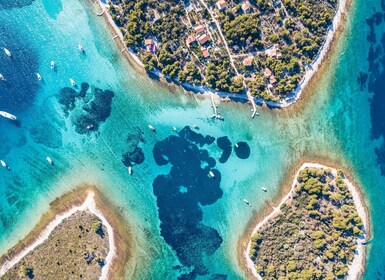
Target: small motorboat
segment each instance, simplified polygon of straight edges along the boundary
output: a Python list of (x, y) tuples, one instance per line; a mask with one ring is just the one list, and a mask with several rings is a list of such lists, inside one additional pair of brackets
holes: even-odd
[(148, 125), (148, 128), (154, 132), (156, 131), (155, 127), (151, 125)]
[(132, 175), (132, 168), (130, 165), (128, 168), (128, 174), (131, 175)]
[(8, 165), (2, 160), (0, 160), (0, 162), (2, 166), (2, 167), (7, 168), (8, 168)]
[(267, 188), (265, 187), (261, 187), (261, 190), (265, 192), (267, 192)]
[(37, 78), (40, 82), (42, 80), (42, 76), (38, 73), (36, 73)]
[(1, 116), (8, 119), (15, 121), (17, 120), (17, 117), (11, 114), (4, 111), (0, 111), (0, 116)]
[(212, 172), (210, 169), (209, 174), (211, 178), (215, 178), (215, 173), (214, 175), (213, 170)]
[(72, 86), (76, 86), (76, 85), (75, 81), (71, 78), (69, 79)]
[(13, 55), (11, 53), (8, 49), (4, 48), (3, 48), (4, 51), (7, 56), (10, 57)]
[(249, 201), (245, 199), (243, 199), (243, 202), (247, 205), (251, 207), (251, 205)]
[(91, 124), (87, 126), (88, 131), (89, 130), (93, 128), (94, 127), (93, 124)]
[(51, 61), (51, 69), (54, 70), (55, 68), (55, 62), (53, 61)]
[(176, 133), (177, 131), (177, 129), (174, 125), (173, 129)]
[(82, 52), (84, 52), (84, 49), (82, 45), (78, 44), (78, 49)]
[(238, 143), (236, 143), (235, 146), (237, 149), (239, 147)]
[(46, 157), (47, 162), (51, 165), (53, 165), (54, 164), (52, 159), (50, 157)]
[(198, 130), (199, 129), (198, 125), (194, 124), (193, 127), (193, 128)]
[(0, 80), (5, 81), (6, 81), (6, 80), (2, 74), (0, 74)]

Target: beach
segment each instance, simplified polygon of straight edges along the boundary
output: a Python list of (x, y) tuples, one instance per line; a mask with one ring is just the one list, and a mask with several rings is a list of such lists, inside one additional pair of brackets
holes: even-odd
[[(368, 212), (359, 189), (345, 176), (344, 181), (352, 195), (357, 211), (363, 222), (364, 226), (364, 231), (363, 238), (359, 239), (357, 245), (356, 254), (351, 265), (349, 266), (348, 279), (351, 280), (360, 279), (365, 269), (365, 247), (364, 243), (369, 239), (370, 228)], [(273, 211), (269, 214), (262, 220), (255, 225), (249, 238), (248, 244), (243, 253), (243, 256), (246, 260), (247, 269), (256, 279), (262, 279), (260, 275), (256, 271), (254, 264), (249, 257), (249, 252), (251, 248), (251, 237), (255, 235), (262, 226), (281, 213), (280, 208), (286, 201), (292, 197), (292, 194), (297, 183), (297, 178), (302, 169), (308, 168), (327, 169), (331, 169), (333, 174), (337, 174), (337, 169), (333, 168), (318, 163), (304, 162), (296, 173), (289, 192), (284, 196), (277, 206), (275, 206)]]
[[(98, 217), (106, 228), (108, 233), (108, 238), (109, 250), (105, 260), (105, 265), (103, 266), (100, 279), (103, 280), (109, 279), (109, 276), (116, 275), (118, 280), (124, 277), (126, 265), (132, 260), (128, 259), (131, 254), (128, 243), (130, 238), (126, 230), (122, 230), (123, 227), (121, 218), (116, 215), (112, 218), (112, 212), (107, 209), (107, 205), (100, 203), (106, 200), (99, 194), (97, 189), (93, 187), (82, 187), (54, 201), (50, 211), (42, 217), (39, 223), (32, 232), (29, 233), (25, 239), (21, 241), (14, 247), (9, 250), (2, 258), (2, 262), (0, 270), (0, 277), (38, 246), (50, 238), (50, 234), (58, 225), (78, 211), (83, 211), (87, 210), (91, 213)], [(120, 226), (115, 227), (118, 223)]]
[[(343, 28), (344, 15), (347, 14), (350, 0), (338, 0), (338, 7), (333, 17), (332, 23), (329, 27), (324, 39), (324, 42), (313, 61), (307, 66), (303, 77), (295, 89), (282, 100), (278, 101), (266, 101), (260, 98), (254, 98), (255, 103), (261, 105), (266, 104), (268, 107), (281, 109), (286, 108), (294, 104), (301, 99), (304, 93), (308, 91), (312, 82), (316, 77), (317, 72), (321, 70), (324, 61), (330, 56), (337, 41), (337, 32)], [(165, 77), (159, 70), (149, 71), (149, 72), (160, 80), (164, 84), (168, 84), (170, 80), (176, 85), (195, 93), (214, 93), (224, 99), (230, 98), (231, 100), (243, 102), (250, 102), (246, 93), (241, 93), (219, 92), (202, 85), (198, 86), (185, 82), (181, 83), (175, 79), (173, 80), (168, 77)], [(105, 11), (102, 15), (108, 24), (112, 33), (119, 37), (119, 46), (121, 49), (121, 53), (126, 53), (126, 56), (130, 62), (135, 68), (139, 69), (141, 73), (145, 72), (144, 65), (138, 56), (131, 50), (125, 46), (123, 35), (121, 31), (114, 22), (108, 9), (108, 5), (101, 2), (101, 0), (93, 0)]]

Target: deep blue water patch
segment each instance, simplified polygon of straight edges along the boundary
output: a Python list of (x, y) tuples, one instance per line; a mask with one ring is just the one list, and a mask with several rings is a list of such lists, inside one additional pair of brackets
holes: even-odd
[[(202, 135), (187, 126), (176, 135), (172, 135), (154, 145), (153, 156), (157, 165), (161, 166), (170, 164), (170, 173), (158, 175), (153, 182), (153, 188), (157, 201), (161, 233), (166, 242), (173, 248), (182, 266), (173, 268), (182, 271), (179, 280), (195, 279), (199, 276), (210, 274), (203, 261), (203, 255), (211, 255), (222, 245), (222, 239), (217, 230), (202, 223), (202, 206), (213, 204), (224, 195), (220, 185), (222, 175), (215, 167), (217, 163), (206, 148), (215, 143), (215, 137)], [(220, 159), (224, 164), (232, 153), (231, 141), (226, 137), (220, 137), (216, 144), (224, 151)], [(227, 275), (213, 274), (206, 279), (226, 279)], [(214, 179), (209, 175), (210, 170), (214, 175)], [(241, 152), (247, 148), (240, 147)]]
[[(368, 76), (368, 91), (374, 94), (370, 99), (370, 103), (371, 125), (372, 123), (371, 133), (372, 139), (385, 139), (385, 120), (384, 116), (385, 108), (385, 62), (385, 34), (383, 31), (382, 36), (376, 36), (377, 31), (384, 30), (384, 21), (385, 13), (375, 12), (371, 18), (367, 19), (367, 23), (370, 29), (367, 39), (370, 43), (370, 47), (367, 59), (369, 63)], [(384, 141), (380, 147), (376, 148), (375, 152), (377, 157), (377, 161), (380, 166), (381, 174), (385, 177), (385, 145)]]
[(140, 128), (136, 127), (133, 131), (127, 135), (126, 140), (127, 147), (127, 151), (122, 154), (122, 161), (124, 165), (128, 167), (129, 166), (138, 165), (144, 162), (145, 158), (144, 154), (141, 147), (140, 146), (144, 143), (143, 132)]
[[(0, 21), (0, 72), (7, 81), (0, 81), (0, 110), (8, 111), (8, 112), (16, 114), (25, 110), (32, 104), (39, 89), (39, 84), (36, 75), (38, 67), (38, 62), (37, 55), (29, 43), (28, 38), (24, 38), (21, 31), (15, 30), (12, 24), (12, 20), (1, 16)], [(5, 47), (11, 52), (12, 56), (8, 58), (3, 49)], [(0, 1), (4, 6), (8, 2)]]
[(112, 100), (114, 96), (114, 92), (110, 90), (104, 90), (95, 87), (89, 92), (90, 87), (88, 83), (82, 83), (79, 91), (69, 87), (62, 88), (57, 95), (58, 102), (63, 105), (63, 110), (67, 117), (71, 112), (71, 119), (77, 133), (82, 134), (88, 134), (98, 130), (100, 125), (107, 120), (111, 113)]
[(235, 145), (234, 150), (235, 148), (235, 152), (238, 158), (243, 159), (247, 159), (250, 155), (251, 151), (249, 145), (245, 142), (239, 142)]
[(219, 148), (223, 150), (222, 154), (219, 159), (220, 164), (221, 163), (225, 163), (229, 158), (231, 154), (232, 150), (232, 144), (228, 137), (226, 136), (222, 136), (224, 137), (219, 137), (217, 140), (217, 144)]

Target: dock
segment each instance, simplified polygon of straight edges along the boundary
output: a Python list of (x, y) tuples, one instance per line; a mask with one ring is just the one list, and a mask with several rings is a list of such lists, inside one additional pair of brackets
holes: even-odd
[(223, 116), (222, 116), (219, 114), (217, 105), (215, 103), (214, 98), (214, 94), (211, 92), (210, 94), (212, 106), (214, 113), (212, 116), (212, 117), (217, 119), (224, 120)]

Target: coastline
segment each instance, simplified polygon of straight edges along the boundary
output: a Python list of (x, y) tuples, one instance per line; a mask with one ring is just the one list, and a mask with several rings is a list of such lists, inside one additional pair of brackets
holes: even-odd
[[(309, 89), (321, 70), (334, 49), (338, 36), (339, 30), (344, 28), (343, 23), (346, 19), (344, 17), (348, 12), (352, 0), (338, 0), (338, 6), (333, 18), (332, 23), (328, 28), (324, 41), (316, 56), (310, 64), (304, 74), (301, 80), (295, 89), (286, 97), (282, 100), (278, 101), (266, 101), (260, 98), (253, 97), (256, 104), (263, 106), (263, 104), (270, 108), (284, 109), (290, 107), (302, 98)], [(226, 92), (218, 92), (205, 86), (198, 86), (184, 82), (182, 83), (164, 76), (159, 70), (151, 71), (146, 71), (143, 64), (138, 56), (131, 50), (125, 46), (123, 34), (113, 20), (108, 9), (108, 5), (101, 2), (101, 0), (92, 0), (92, 2), (97, 4), (104, 11), (97, 16), (103, 16), (112, 33), (118, 36), (119, 40), (118, 45), (122, 54), (124, 53), (131, 66), (132, 66), (141, 73), (147, 73), (147, 75), (154, 76), (163, 84), (169, 88), (170, 84), (181, 87), (190, 91), (203, 94), (208, 93), (215, 93), (222, 99), (228, 99), (245, 103), (250, 102), (246, 93), (238, 94)]]
[(109, 275), (114, 275), (114, 279), (123, 279), (126, 271), (126, 266), (133, 261), (130, 245), (132, 244), (129, 231), (124, 225), (123, 218), (109, 209), (108, 201), (103, 197), (95, 187), (89, 186), (84, 186), (58, 198), (50, 204), (50, 209), (42, 217), (39, 222), (31, 232), (15, 246), (8, 250), (1, 258), (0, 277), (7, 271), (21, 260), (25, 256), (39, 245), (48, 239), (52, 231), (65, 219), (69, 217), (78, 211), (87, 210), (98, 217), (107, 228), (109, 239), (109, 250), (106, 259), (106, 264), (102, 269), (101, 280), (109, 279)]
[[(350, 280), (360, 279), (365, 270), (366, 254), (366, 249), (364, 243), (370, 238), (370, 222), (368, 209), (365, 203), (359, 187), (355, 184), (345, 175), (344, 181), (352, 195), (356, 209), (363, 222), (365, 231), (362, 239), (357, 240), (357, 245), (356, 254), (351, 265), (350, 264), (347, 279)], [(278, 205), (267, 215), (255, 225), (252, 227), (252, 231), (247, 231), (247, 241), (242, 243), (247, 243), (246, 247), (243, 247), (241, 252), (239, 252), (243, 259), (242, 263), (246, 270), (247, 275), (260, 280), (262, 277), (256, 272), (254, 264), (249, 257), (249, 253), (251, 246), (251, 238), (266, 222), (275, 217), (280, 213), (280, 208), (291, 196), (296, 184), (296, 180), (301, 170), (308, 167), (315, 168), (332, 169), (333, 174), (337, 174), (337, 168), (331, 167), (319, 163), (305, 162), (297, 169), (294, 178), (289, 190), (280, 201)]]

